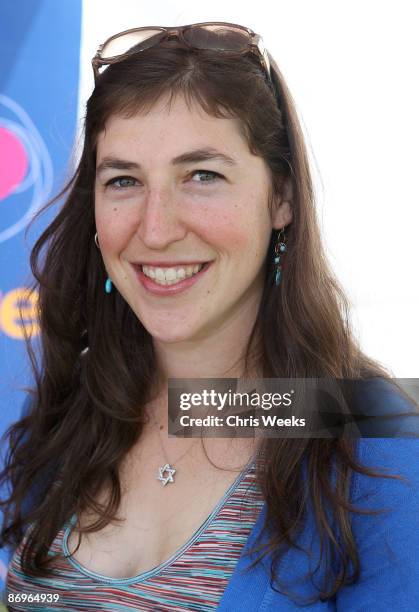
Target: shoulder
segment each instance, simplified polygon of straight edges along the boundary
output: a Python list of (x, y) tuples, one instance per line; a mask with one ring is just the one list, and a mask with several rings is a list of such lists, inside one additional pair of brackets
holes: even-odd
[(419, 429), (416, 405), (386, 381), (378, 379), (364, 386), (360, 398), (366, 414), (384, 418), (386, 434), (390, 437), (362, 438), (357, 440), (357, 459), (361, 466), (377, 474), (377, 477), (355, 472), (352, 479), (351, 502), (359, 512), (351, 512), (351, 523), (360, 561), (360, 578), (355, 584), (342, 588), (337, 595), (337, 610), (358, 609), (378, 610), (395, 608), (406, 611), (416, 609), (419, 591)]
[[(363, 380), (352, 381), (354, 391), (357, 402), (368, 410), (376, 409), (381, 413), (388, 411), (392, 411), (396, 409), (401, 412), (407, 412), (416, 409), (415, 401), (406, 393), (396, 385), (396, 380), (381, 378), (383, 377), (376, 377)], [(411, 381), (412, 385), (407, 385), (410, 391), (417, 390), (416, 379), (403, 379), (406, 384)]]
[[(419, 487), (419, 410), (414, 401), (400, 391), (389, 381), (379, 378), (363, 381), (357, 385), (357, 407), (371, 424), (369, 430), (374, 437), (363, 436), (357, 440), (357, 459), (362, 466), (385, 475), (401, 476), (403, 480), (385, 478), (375, 479), (363, 474), (355, 473), (353, 481), (352, 491), (353, 501), (375, 491), (375, 495), (380, 495), (383, 501), (397, 494), (416, 495)], [(374, 425), (375, 421), (379, 422), (378, 426)], [(383, 437), (379, 437), (379, 433), (383, 433)]]
[[(372, 378), (360, 381), (347, 381), (352, 391), (352, 413), (360, 434), (363, 438), (414, 437), (419, 438), (419, 407), (413, 398), (396, 386), (395, 382), (381, 378)], [(409, 390), (418, 391), (409, 386)]]

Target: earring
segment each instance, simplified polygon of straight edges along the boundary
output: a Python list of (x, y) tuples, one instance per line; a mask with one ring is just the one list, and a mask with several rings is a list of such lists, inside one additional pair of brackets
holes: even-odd
[(109, 294), (112, 292), (112, 282), (110, 278), (108, 277), (105, 282), (105, 291), (108, 295)]
[[(110, 278), (108, 276), (105, 282), (105, 293), (110, 294), (112, 291), (112, 282)], [(94, 241), (95, 241), (97, 247), (100, 248), (99, 246), (98, 239), (98, 233), (96, 232), (94, 237)]]
[(284, 228), (280, 228), (282, 229), (278, 232), (277, 239), (274, 249), (274, 256), (275, 278), (275, 285), (279, 286), (281, 279), (283, 264), (281, 261), (281, 255), (286, 251), (285, 234)]

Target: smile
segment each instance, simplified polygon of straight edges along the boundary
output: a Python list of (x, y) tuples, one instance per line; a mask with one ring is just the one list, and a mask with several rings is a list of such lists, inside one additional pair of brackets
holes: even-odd
[(166, 286), (175, 284), (184, 279), (189, 278), (196, 274), (202, 269), (205, 264), (194, 264), (196, 265), (173, 267), (157, 267), (146, 265), (142, 265), (142, 271), (145, 276), (154, 280), (154, 282), (160, 285)]
[(213, 262), (205, 262), (189, 264), (185, 263), (176, 264), (172, 263), (164, 265), (155, 263), (141, 264), (132, 264), (136, 274), (137, 278), (142, 286), (147, 292), (157, 296), (172, 296), (185, 291), (194, 285), (207, 271)]

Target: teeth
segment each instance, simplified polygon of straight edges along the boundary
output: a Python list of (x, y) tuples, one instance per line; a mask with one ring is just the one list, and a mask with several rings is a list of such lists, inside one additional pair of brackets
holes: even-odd
[(159, 284), (164, 285), (172, 285), (184, 279), (192, 276), (201, 270), (204, 264), (191, 265), (191, 266), (178, 267), (162, 268), (143, 265), (142, 270), (144, 274), (152, 279)]

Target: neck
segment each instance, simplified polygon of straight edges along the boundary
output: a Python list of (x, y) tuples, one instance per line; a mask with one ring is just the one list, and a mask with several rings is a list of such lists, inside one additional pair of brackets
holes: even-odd
[[(247, 364), (245, 360), (254, 321), (256, 317), (257, 310), (244, 326), (242, 317), (238, 317), (233, 321), (220, 327), (212, 334), (198, 340), (179, 343), (162, 343), (154, 340), (155, 353), (157, 357), (158, 369), (154, 387), (154, 399), (148, 404), (146, 409), (150, 414), (149, 430), (156, 432), (162, 424), (163, 445), (169, 457), (181, 456), (185, 440), (167, 440), (167, 391), (169, 378), (261, 378), (260, 359), (258, 352), (259, 342), (251, 342)], [(259, 441), (252, 438), (225, 439), (205, 438), (206, 453), (216, 460), (222, 457), (226, 466), (243, 466), (255, 452)]]
[(246, 355), (255, 316), (244, 326), (242, 320), (237, 320), (220, 327), (207, 336), (194, 340), (184, 342), (167, 344), (153, 341), (159, 369), (159, 377), (163, 382), (170, 378), (225, 378), (256, 377), (260, 374), (256, 365), (257, 361), (255, 343), (250, 347), (248, 363), (246, 363)]

